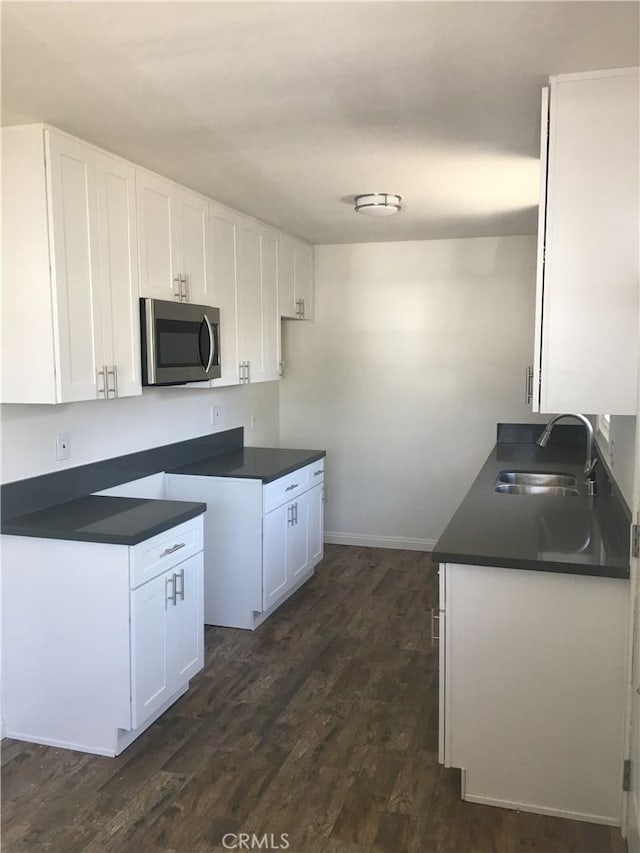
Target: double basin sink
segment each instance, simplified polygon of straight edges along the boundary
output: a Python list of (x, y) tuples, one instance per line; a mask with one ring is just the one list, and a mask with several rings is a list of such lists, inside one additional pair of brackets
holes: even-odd
[(555, 473), (512, 471), (503, 471), (499, 474), (494, 490), (499, 493), (521, 495), (542, 495), (564, 497), (575, 496), (579, 494), (576, 477), (572, 475)]

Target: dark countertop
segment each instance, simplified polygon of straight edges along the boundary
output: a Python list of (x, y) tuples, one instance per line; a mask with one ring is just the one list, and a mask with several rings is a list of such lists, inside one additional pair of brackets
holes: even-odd
[(177, 474), (252, 479), (262, 480), (263, 485), (270, 482), (322, 458), (326, 455), (326, 451), (295, 449), (250, 447), (243, 447), (171, 469), (170, 473)]
[[(583, 483), (584, 449), (569, 446), (539, 447), (534, 443), (498, 443), (495, 447), (436, 545), (432, 555), (434, 561), (505, 567), (629, 579), (629, 524), (622, 502), (598, 464), (598, 494), (592, 498), (586, 495)], [(580, 495), (568, 497), (503, 494), (493, 491), (498, 474), (504, 470), (542, 471), (576, 475)]]
[[(18, 495), (17, 504), (29, 505), (32, 493), (37, 497), (38, 489), (55, 495), (58, 488), (58, 500), (45, 507), (2, 519), (2, 534), (126, 545), (134, 545), (206, 511), (206, 503), (135, 498), (88, 494), (71, 498), (68, 484), (57, 486), (61, 475), (53, 474), (9, 486)], [(89, 487), (106, 488), (160, 470), (183, 474), (256, 479), (266, 484), (325, 456), (325, 451), (231, 446), (242, 438), (242, 430), (233, 430), (222, 434), (216, 446), (213, 442), (216, 436), (206, 438), (216, 452), (193, 462), (193, 454), (200, 452), (201, 439), (118, 458), (72, 471), (72, 479)], [(176, 466), (176, 453), (184, 460)], [(107, 467), (106, 473), (96, 469)]]
[(94, 542), (132, 546), (205, 512), (206, 503), (91, 495), (3, 521), (2, 534), (57, 539)]

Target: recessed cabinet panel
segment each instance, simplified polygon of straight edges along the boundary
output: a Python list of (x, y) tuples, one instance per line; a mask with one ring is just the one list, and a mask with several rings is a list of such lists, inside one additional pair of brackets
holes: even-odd
[(173, 205), (172, 200), (172, 185), (143, 170), (137, 170), (136, 176), (138, 204), (138, 219), (140, 263), (140, 288), (142, 296), (172, 301), (179, 295), (179, 287), (174, 281), (174, 269), (177, 265), (177, 261), (174, 257), (176, 242)]
[(139, 288), (136, 223), (135, 218), (135, 172), (132, 166), (121, 160), (97, 153), (96, 165), (98, 205), (99, 247), (103, 280), (101, 309), (104, 346), (104, 362), (108, 367), (107, 384), (116, 389), (118, 397), (141, 395)]
[(309, 531), (308, 535), (309, 545), (309, 554), (310, 562), (314, 565), (323, 558), (324, 550), (324, 486), (320, 485), (308, 491), (308, 521)]
[(261, 279), (261, 250), (260, 233), (243, 222), (237, 228), (237, 284), (239, 353), (241, 362), (249, 362), (249, 376), (250, 382), (260, 376), (263, 360), (262, 292)]
[(49, 169), (54, 290), (58, 332), (56, 342), (59, 354), (58, 394), (60, 402), (95, 399), (97, 395), (97, 368), (96, 353), (102, 351), (102, 330), (100, 324), (100, 291), (97, 237), (97, 207), (94, 151), (90, 148), (70, 138), (47, 131), (45, 137), (47, 142)]
[(211, 300), (211, 285), (209, 269), (209, 242), (208, 203), (205, 199), (193, 193), (178, 190), (176, 194), (180, 232), (181, 236), (180, 243), (181, 255), (179, 263), (180, 271), (186, 278), (184, 285), (188, 301), (197, 304), (213, 304)]
[(285, 592), (288, 584), (287, 567), (288, 530), (291, 524), (291, 505), (286, 504), (265, 515), (263, 521), (263, 610), (268, 610)]
[(199, 554), (178, 565), (174, 571), (176, 578), (176, 605), (171, 607), (169, 615), (174, 624), (171, 631), (170, 652), (172, 661), (171, 669), (177, 684), (185, 683), (204, 667), (203, 627), (204, 623), (203, 600), (203, 556)]
[(310, 564), (309, 521), (309, 499), (311, 492), (307, 492), (295, 501), (292, 508), (293, 524), (288, 530), (287, 555), (288, 579), (290, 584), (294, 584), (308, 572)]
[(279, 375), (278, 365), (280, 358), (280, 317), (278, 313), (277, 296), (277, 240), (276, 235), (265, 231), (261, 236), (261, 296), (263, 339), (262, 363), (260, 373), (260, 381), (267, 381), (277, 380)]
[(131, 593), (131, 650), (132, 684), (132, 718), (133, 728), (137, 727), (164, 703), (171, 693), (167, 621), (170, 614), (169, 607), (173, 606), (168, 599), (173, 593), (173, 575), (169, 572), (150, 581)]
[(236, 224), (231, 215), (222, 209), (210, 205), (209, 212), (211, 233), (212, 267), (212, 303), (220, 309), (220, 330), (221, 378), (213, 380), (213, 387), (239, 384), (238, 328), (236, 278)]

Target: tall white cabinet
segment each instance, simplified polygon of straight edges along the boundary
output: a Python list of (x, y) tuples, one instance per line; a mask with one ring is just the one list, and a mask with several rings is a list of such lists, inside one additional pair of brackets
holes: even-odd
[(105, 155), (76, 139), (38, 124), (3, 129), (3, 228), (2, 289), (3, 326), (2, 391), (4, 403), (58, 403), (141, 394), (137, 254), (134, 172), (127, 162)]
[(543, 98), (542, 161), (535, 341), (532, 398), (534, 412), (578, 411), (593, 414), (635, 414), (639, 346), (638, 323), (640, 264), (640, 201), (639, 68), (554, 76)]

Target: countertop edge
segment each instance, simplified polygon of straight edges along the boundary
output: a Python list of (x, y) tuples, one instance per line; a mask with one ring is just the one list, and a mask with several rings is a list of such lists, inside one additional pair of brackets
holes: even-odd
[(99, 533), (93, 533), (77, 530), (67, 532), (54, 529), (20, 528), (11, 529), (11, 521), (7, 520), (2, 526), (1, 533), (5, 535), (52, 540), (88, 542), (100, 544), (109, 544), (125, 546), (134, 546), (189, 520), (203, 514), (207, 508), (205, 503), (192, 503), (188, 508), (178, 512), (172, 517), (152, 525), (134, 535)]
[(431, 556), (434, 563), (446, 564), (475, 565), (481, 567), (492, 567), (512, 569), (527, 571), (536, 571), (554, 574), (568, 574), (589, 577), (602, 577), (610, 579), (630, 580), (630, 572), (618, 567), (597, 566), (578, 563), (565, 563), (547, 560), (543, 561), (516, 559), (518, 558), (509, 559), (491, 556), (460, 554), (438, 551), (432, 551)]

